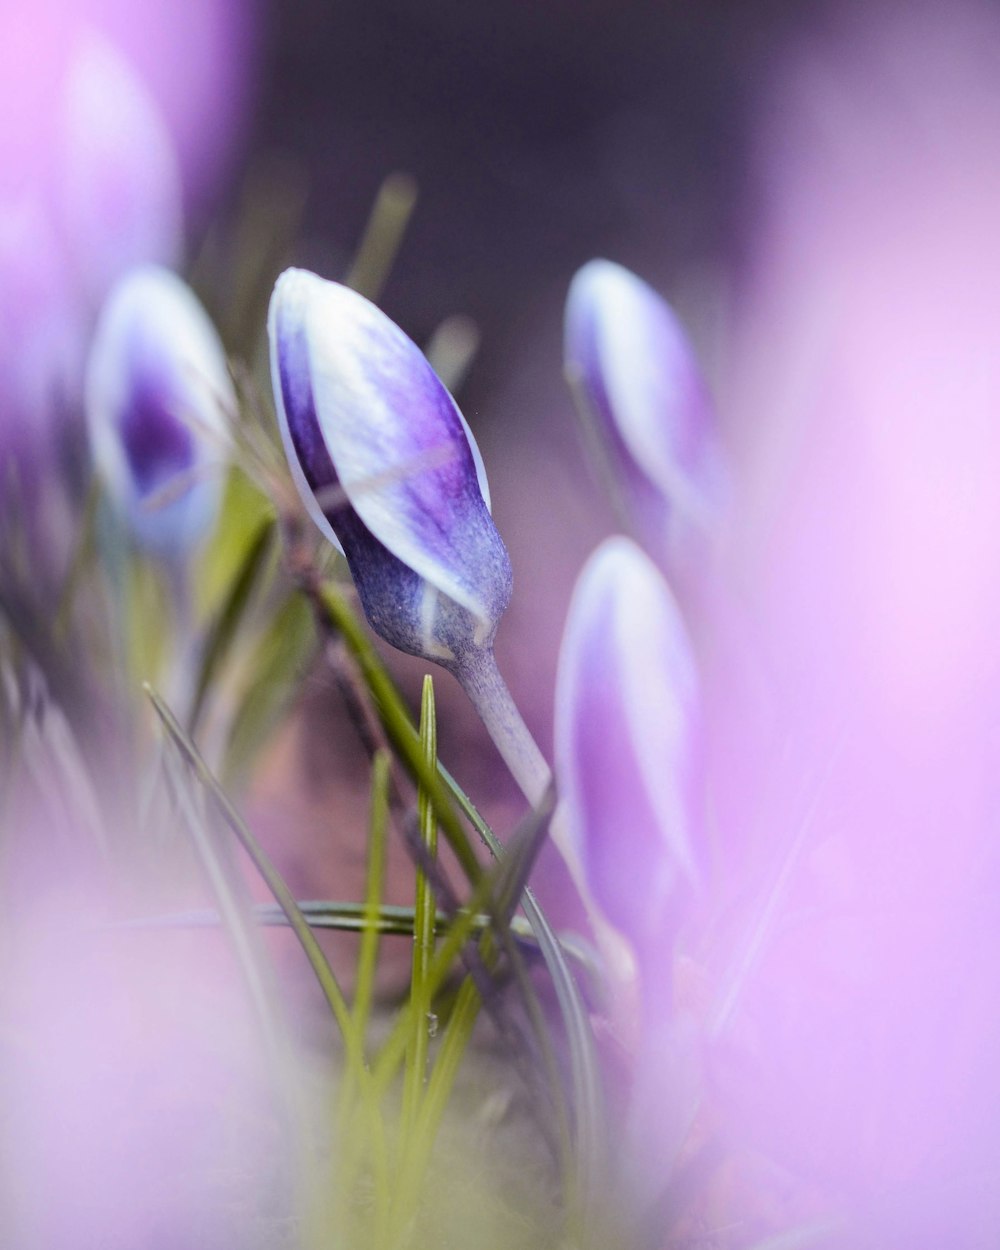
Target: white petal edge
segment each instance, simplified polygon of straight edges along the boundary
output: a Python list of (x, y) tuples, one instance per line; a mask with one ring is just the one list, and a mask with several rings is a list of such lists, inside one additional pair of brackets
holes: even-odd
[[(334, 419), (341, 393), (354, 405), (370, 386), (363, 378), (352, 380), (351, 371), (363, 357), (363, 344), (354, 352), (343, 347), (360, 325), (374, 325), (376, 332), (401, 335), (412, 351), (416, 362), (433, 371), (418, 347), (380, 310), (357, 292), (305, 270), (292, 268), (279, 275), (268, 311), (272, 377), (280, 428), (292, 475), (307, 510), (327, 538), (343, 553), (343, 548), (306, 481), (293, 443), (284, 406), (278, 362), (278, 329), (279, 303), (304, 326), (313, 403), (321, 434), (343, 490), (367, 528), (392, 554), (448, 597), (481, 619), (489, 617), (485, 603), (468, 593), (448, 571), (426, 557), (394, 512), (369, 493), (356, 499), (351, 496), (352, 465), (333, 455), (324, 425)], [(443, 386), (465, 433), (476, 470), (478, 487), (489, 510), (490, 498), (482, 456), (466, 420), (454, 400)], [(353, 474), (355, 482), (372, 480), (367, 468)], [(373, 395), (373, 409), (383, 404), (381, 397)], [(325, 364), (329, 360), (336, 362), (331, 372)]]

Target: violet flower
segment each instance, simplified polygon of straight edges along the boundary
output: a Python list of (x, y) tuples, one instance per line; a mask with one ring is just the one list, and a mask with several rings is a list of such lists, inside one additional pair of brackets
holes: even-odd
[(273, 385), (279, 421), (292, 473), (306, 506), (319, 528), (346, 556), (368, 619), (377, 633), (396, 648), (456, 668), (470, 652), (489, 650), (512, 588), (508, 555), (491, 518), (485, 472), (471, 433), (455, 403), (415, 344), (368, 300), (346, 287), (294, 268), (278, 278), (269, 314)]
[(227, 413), (235, 408), (235, 399), (222, 345), (208, 316), (190, 289), (171, 271), (152, 265), (135, 268), (114, 287), (101, 313), (87, 366), (86, 405), (94, 461), (113, 505), (121, 513), (138, 545), (162, 557), (182, 557), (214, 522), (222, 487)]
[[(561, 649), (556, 692), (556, 765), (562, 800), (560, 817), (585, 898), (598, 909), (591, 918), (608, 974), (614, 1028), (634, 1053), (621, 1144), (622, 1180), (640, 1207), (649, 1207), (664, 1187), (695, 1116), (701, 1092), (700, 1030), (693, 1018), (675, 1009), (673, 985), (674, 938), (698, 871), (696, 849), (701, 843), (702, 738), (699, 687), (693, 656), (679, 608), (658, 569), (629, 538), (617, 537), (604, 541), (585, 566), (575, 587)], [(627, 943), (631, 960), (617, 948), (614, 937)]]
[(580, 269), (570, 285), (565, 314), (565, 372), (604, 464), (609, 486), (623, 518), (658, 556), (677, 547), (679, 535), (706, 527), (717, 504), (720, 474), (713, 405), (685, 331), (669, 305), (653, 289), (624, 267), (606, 260), (593, 260)]
[[(116, 45), (69, 13), (59, 48), (38, 45), (39, 65), (30, 56), (41, 36), (30, 16), (15, 37), (27, 41), (14, 76), (0, 85), (0, 114), (6, 108), (28, 128), (14, 127), (0, 145), (13, 178), (14, 194), (0, 195), (0, 447), (0, 461), (15, 459), (20, 474), (34, 490), (51, 472), (61, 444), (71, 437), (78, 413), (87, 343), (97, 311), (114, 281), (138, 263), (175, 264), (182, 252), (181, 171), (170, 131), (148, 86)], [(42, 91), (41, 108), (34, 103), (34, 90)]]
[(695, 848), (700, 840), (700, 776), (701, 740), (698, 681), (685, 626), (673, 596), (652, 562), (628, 538), (606, 540), (588, 560), (574, 591), (560, 655), (556, 695), (556, 763), (568, 834), (586, 889), (611, 924), (630, 941), (640, 960), (651, 944), (673, 928), (680, 902), (697, 876)]
[(369, 301), (351, 289), (294, 268), (278, 278), (269, 312), (272, 378), (278, 417), (293, 477), (308, 510), (322, 532), (345, 554), (366, 615), (374, 631), (396, 648), (436, 662), (452, 672), (464, 688), (518, 784), (532, 804), (539, 804), (551, 782), (551, 773), (525, 725), (496, 666), (492, 648), (497, 627), (510, 598), (512, 578), (508, 554), (491, 518), (485, 472), (475, 441), (456, 404), (417, 346)]

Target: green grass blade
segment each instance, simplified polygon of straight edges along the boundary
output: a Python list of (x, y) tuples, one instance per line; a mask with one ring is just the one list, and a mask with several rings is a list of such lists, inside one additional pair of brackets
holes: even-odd
[(189, 721), (190, 732), (195, 735), (204, 708), (206, 697), (216, 676), (221, 668), (236, 635), (253, 592), (268, 564), (275, 528), (273, 519), (268, 518), (260, 526), (259, 531), (248, 547), (233, 579), (230, 589), (207, 634), (202, 652)]
[[(572, 1094), (576, 1131), (576, 1175), (573, 1193), (567, 1195), (570, 1206), (580, 1206), (582, 1221), (587, 1219), (587, 1208), (601, 1192), (606, 1174), (606, 1109), (595, 1042), (586, 1005), (560, 943), (530, 889), (526, 887), (521, 895), (521, 905), (537, 941), (554, 986), (569, 1045)], [(501, 860), (506, 854), (505, 849), (452, 776), (439, 764), (439, 771), (444, 783), (493, 856)]]
[(253, 1009), (270, 1057), (277, 1070), (284, 1070), (279, 1026), (272, 1005), (274, 996), (267, 984), (266, 961), (252, 921), (252, 914), (245, 891), (231, 858), (218, 843), (208, 825), (207, 815), (192, 793), (186, 775), (178, 775), (179, 770), (168, 766), (167, 778), (174, 803), (218, 907), (222, 923), (245, 981)]
[[(366, 903), (335, 900), (297, 900), (297, 905), (311, 927), (363, 934), (368, 928), (374, 928), (379, 936), (399, 936), (413, 938), (415, 907), (381, 903), (374, 913), (369, 914)], [(191, 909), (183, 911), (114, 921), (112, 927), (150, 928), (155, 927), (211, 927), (220, 924), (219, 913), (211, 909)], [(537, 943), (527, 922), (523, 917), (513, 916), (508, 926), (523, 955), (538, 957)], [(288, 926), (288, 919), (277, 904), (257, 903), (254, 907), (255, 922), (264, 926)], [(470, 934), (480, 934), (494, 922), (488, 914), (480, 912), (471, 915)], [(454, 915), (438, 910), (435, 915), (435, 935), (443, 935), (454, 922)]]
[[(383, 926), (382, 897), (384, 886), (387, 833), (389, 810), (390, 758), (387, 752), (378, 751), (373, 759), (368, 847), (368, 869), (365, 901), (360, 916), (362, 937), (360, 942), (353, 1013), (358, 1037), (365, 1038), (373, 996), (380, 935), (388, 930)], [(302, 909), (311, 924), (316, 920)]]
[(257, 753), (292, 700), (315, 644), (315, 631), (311, 612), (298, 594), (292, 594), (277, 611), (249, 658), (246, 666), (250, 679), (241, 692), (230, 726), (223, 770), (226, 783), (233, 783), (246, 775)]
[(373, 647), (363, 627), (341, 594), (329, 582), (313, 589), (306, 588), (328, 625), (343, 638), (373, 698), (387, 736), (407, 770), (417, 783), (425, 788), (436, 811), (438, 823), (468, 880), (475, 885), (481, 878), (483, 871), (466, 831), (454, 809), (449, 791), (435, 768), (427, 764), (418, 734), (412, 725), (408, 711), (392, 680)]
[[(430, 1039), (429, 1017), (433, 1000), (427, 991), (427, 978), (434, 950), (436, 905), (431, 883), (418, 863), (416, 870), (415, 902), (413, 935), (414, 939), (409, 1007), (410, 1035), (406, 1058), (402, 1116), (402, 1137), (405, 1150), (416, 1121), (425, 1080)], [(420, 727), (420, 739), (424, 759), (431, 769), (437, 766), (437, 730), (432, 678), (428, 674), (423, 681)], [(418, 787), (418, 824), (421, 843), (431, 861), (437, 856), (437, 824), (433, 803), (425, 787)]]
[(308, 923), (282, 877), (235, 809), (195, 746), (164, 702), (147, 684), (145, 690), (160, 720), (184, 759), (217, 806), (223, 819), (245, 850), (284, 913), (300, 944), (341, 1032), (349, 1051), (357, 1049), (352, 1017), (340, 986)]

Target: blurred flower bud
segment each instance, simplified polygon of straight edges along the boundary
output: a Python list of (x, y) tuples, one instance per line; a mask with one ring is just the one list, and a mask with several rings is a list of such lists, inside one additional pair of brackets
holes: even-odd
[(457, 669), (472, 655), (488, 652), (512, 589), (508, 555), (491, 518), (483, 464), (470, 430), (451, 396), (414, 343), (369, 301), (348, 288), (294, 268), (279, 277), (270, 305), (269, 330), (276, 409), (292, 473), (306, 506), (321, 530), (345, 555), (372, 629), (395, 647)]
[(556, 694), (555, 742), (557, 775), (566, 810), (568, 833), (588, 891), (609, 920), (633, 944), (640, 959), (650, 944), (674, 929), (683, 886), (694, 882), (700, 821), (699, 793), (701, 742), (698, 682), (688, 637), (674, 597), (650, 560), (627, 538), (606, 539), (586, 564), (574, 591), (560, 654)]
[(565, 373), (597, 442), (596, 453), (603, 459), (619, 509), (659, 556), (673, 530), (705, 527), (718, 493), (720, 472), (713, 405), (686, 334), (669, 305), (645, 283), (621, 265), (594, 259), (577, 272), (570, 286), (565, 315)]
[(82, 38), (69, 73), (65, 94), (66, 144), (57, 194), (67, 237), (75, 243), (69, 260), (77, 268), (81, 290), (94, 307), (113, 282), (137, 263), (175, 264), (182, 250), (182, 177), (176, 149), (165, 119), (149, 89), (114, 45), (94, 33)]
[(209, 318), (191, 290), (174, 273), (156, 266), (143, 266), (129, 272), (112, 291), (101, 314), (89, 357), (86, 382), (86, 407), (95, 464), (114, 506), (124, 515), (138, 544), (164, 557), (184, 554), (213, 523), (221, 492), (225, 459), (226, 414), (235, 408), (235, 398), (222, 345)]

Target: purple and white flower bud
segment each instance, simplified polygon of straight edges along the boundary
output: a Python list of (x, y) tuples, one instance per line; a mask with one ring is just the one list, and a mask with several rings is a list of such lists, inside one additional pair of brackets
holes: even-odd
[(673, 929), (677, 908), (697, 874), (695, 847), (700, 843), (701, 730), (697, 673), (687, 633), (673, 595), (653, 564), (630, 539), (616, 537), (605, 541), (589, 559), (574, 590), (560, 654), (556, 693), (555, 741), (557, 778), (565, 806), (567, 833), (587, 891), (613, 926), (630, 941), (641, 958), (649, 944)]
[(624, 267), (606, 260), (592, 260), (577, 272), (570, 286), (565, 313), (565, 371), (594, 432), (622, 510), (658, 556), (675, 530), (704, 529), (717, 505), (720, 483), (720, 460), (716, 444), (714, 407), (687, 336), (670, 306), (653, 289)]
[(479, 450), (458, 407), (417, 346), (375, 306), (352, 289), (294, 268), (278, 278), (269, 312), (272, 379), (279, 422), (293, 476), (307, 509), (323, 533), (344, 552), (372, 629), (393, 646), (456, 670), (468, 668), (471, 656), (488, 654), (511, 592), (510, 560), (490, 515), (488, 490)]
[(223, 347), (206, 312), (188, 286), (171, 271), (150, 264), (129, 271), (113, 289), (101, 313), (88, 360), (85, 397), (93, 458), (113, 504), (124, 516), (138, 545), (166, 558), (184, 555), (213, 524), (221, 495), (226, 461), (226, 418), (236, 403)]

